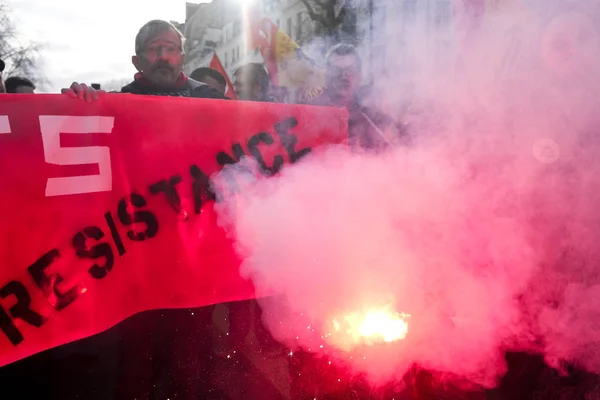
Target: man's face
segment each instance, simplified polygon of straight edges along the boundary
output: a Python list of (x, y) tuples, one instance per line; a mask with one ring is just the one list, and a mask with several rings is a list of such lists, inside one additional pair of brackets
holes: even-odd
[(15, 92), (15, 93), (28, 94), (32, 94), (34, 93), (34, 89), (32, 87), (28, 86), (22, 86), (24, 85), (16, 87)]
[(330, 58), (326, 73), (326, 82), (327, 88), (333, 92), (333, 94), (345, 99), (350, 99), (354, 97), (360, 85), (361, 77), (361, 71), (356, 58), (354, 55), (339, 55), (333, 54)]
[(182, 48), (182, 41), (175, 31), (169, 29), (148, 40), (144, 48), (141, 53), (133, 57), (132, 61), (136, 67), (143, 75), (146, 78), (158, 86), (168, 88), (174, 86), (179, 78), (184, 58)]
[(260, 87), (252, 81), (251, 76), (250, 76), (242, 71), (234, 75), (234, 87), (237, 95), (240, 100), (252, 101), (256, 101), (260, 95)]
[(224, 95), (226, 91), (226, 86), (221, 83), (220, 83), (215, 79), (209, 76), (205, 76), (200, 79), (200, 82), (202, 82), (206, 84), (212, 88), (218, 91)]
[(559, 16), (553, 19), (546, 28), (542, 38), (542, 57), (547, 68), (556, 76), (562, 78), (573, 78), (591, 76), (597, 70), (600, 57), (600, 39), (594, 28), (592, 20), (582, 13), (571, 12)]

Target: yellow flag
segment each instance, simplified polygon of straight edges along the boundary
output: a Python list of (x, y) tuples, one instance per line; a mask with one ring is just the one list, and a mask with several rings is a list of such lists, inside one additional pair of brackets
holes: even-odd
[(258, 45), (274, 85), (307, 90), (319, 88), (324, 85), (324, 71), (309, 57), (303, 52), (300, 46), (274, 23), (269, 18), (262, 18), (260, 23), (256, 25), (258, 32), (253, 33), (260, 38), (255, 41)]

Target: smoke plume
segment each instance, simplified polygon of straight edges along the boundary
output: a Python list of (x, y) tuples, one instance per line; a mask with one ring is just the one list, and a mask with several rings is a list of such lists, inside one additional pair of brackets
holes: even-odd
[[(246, 165), (231, 167), (223, 173), (243, 183), (239, 194), (225, 197), (218, 207), (222, 221), (234, 236), (243, 260), (242, 273), (253, 279), (264, 310), (264, 322), (279, 341), (340, 359), (378, 383), (401, 375), (414, 363), (433, 370), (451, 373), (491, 388), (505, 372), (503, 353), (511, 348), (539, 352), (557, 369), (567, 362), (600, 374), (600, 278), (599, 274), (600, 180), (596, 71), (600, 65), (600, 42), (595, 27), (597, 9), (592, 1), (546, 8), (506, 1), (480, 18), (457, 8), (452, 28), (438, 38), (449, 43), (435, 54), (422, 54), (424, 25), (418, 22), (403, 28), (416, 62), (403, 76), (383, 75), (375, 83), (375, 95), (388, 100), (392, 116), (407, 123), (413, 144), (374, 155), (333, 145), (268, 179), (248, 179)], [(407, 333), (402, 339), (374, 345), (337, 337), (333, 326), (352, 313), (380, 310), (406, 314)], [(451, 60), (452, 69), (440, 75), (435, 59)], [(415, 93), (397, 95), (393, 88), (404, 87), (410, 81)]]

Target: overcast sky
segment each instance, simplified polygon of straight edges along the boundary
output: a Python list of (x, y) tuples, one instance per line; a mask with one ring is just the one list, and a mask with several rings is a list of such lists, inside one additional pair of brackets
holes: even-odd
[[(152, 19), (176, 20), (182, 22), (185, 18), (185, 0), (7, 0), (13, 10), (13, 16), (20, 32), (25, 38), (44, 43), (46, 47), (43, 52), (45, 74), (50, 82), (49, 91), (57, 91), (63, 87), (67, 87), (74, 81), (91, 83), (115, 80), (132, 79), (135, 70), (131, 63), (131, 56), (134, 51), (134, 39), (139, 28), (146, 22)], [(188, 0), (192, 2), (205, 2), (201, 0)]]

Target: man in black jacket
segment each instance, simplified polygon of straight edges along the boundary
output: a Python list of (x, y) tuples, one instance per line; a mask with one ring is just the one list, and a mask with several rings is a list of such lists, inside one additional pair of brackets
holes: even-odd
[[(137, 71), (132, 82), (122, 88), (120, 92), (144, 95), (172, 96), (221, 99), (227, 99), (224, 95), (207, 85), (189, 78), (182, 71), (185, 39), (182, 33), (172, 24), (166, 21), (158, 20), (152, 20), (144, 25), (139, 31), (135, 40), (135, 53), (132, 57), (132, 62)], [(103, 91), (97, 91), (85, 84), (74, 82), (69, 89), (63, 89), (62, 93), (88, 101), (95, 101)]]
[[(155, 310), (136, 315), (117, 326), (119, 332), (118, 377), (116, 399), (165, 399), (170, 397), (180, 399), (221, 399), (223, 395), (216, 391), (212, 377), (214, 369), (214, 345), (212, 319), (214, 307), (210, 306), (196, 309)], [(162, 20), (154, 20), (145, 24), (139, 31), (135, 40), (135, 54), (131, 59), (138, 72), (131, 83), (123, 87), (120, 92), (141, 95), (170, 96), (219, 99), (227, 99), (223, 94), (208, 85), (189, 78), (182, 72), (185, 39), (182, 33), (170, 23)], [(61, 90), (64, 94), (89, 102), (97, 100), (104, 91), (94, 89), (85, 84), (73, 83), (70, 88)]]
[(405, 138), (404, 127), (395, 122), (393, 118), (373, 108), (362, 104), (359, 93), (362, 76), (361, 60), (354, 46), (345, 44), (340, 44), (333, 47), (328, 53), (326, 60), (327, 67), (325, 76), (326, 87), (322, 94), (310, 101), (310, 105), (346, 108), (349, 113), (348, 127), (350, 144), (354, 147), (359, 147), (365, 149), (380, 149)]

